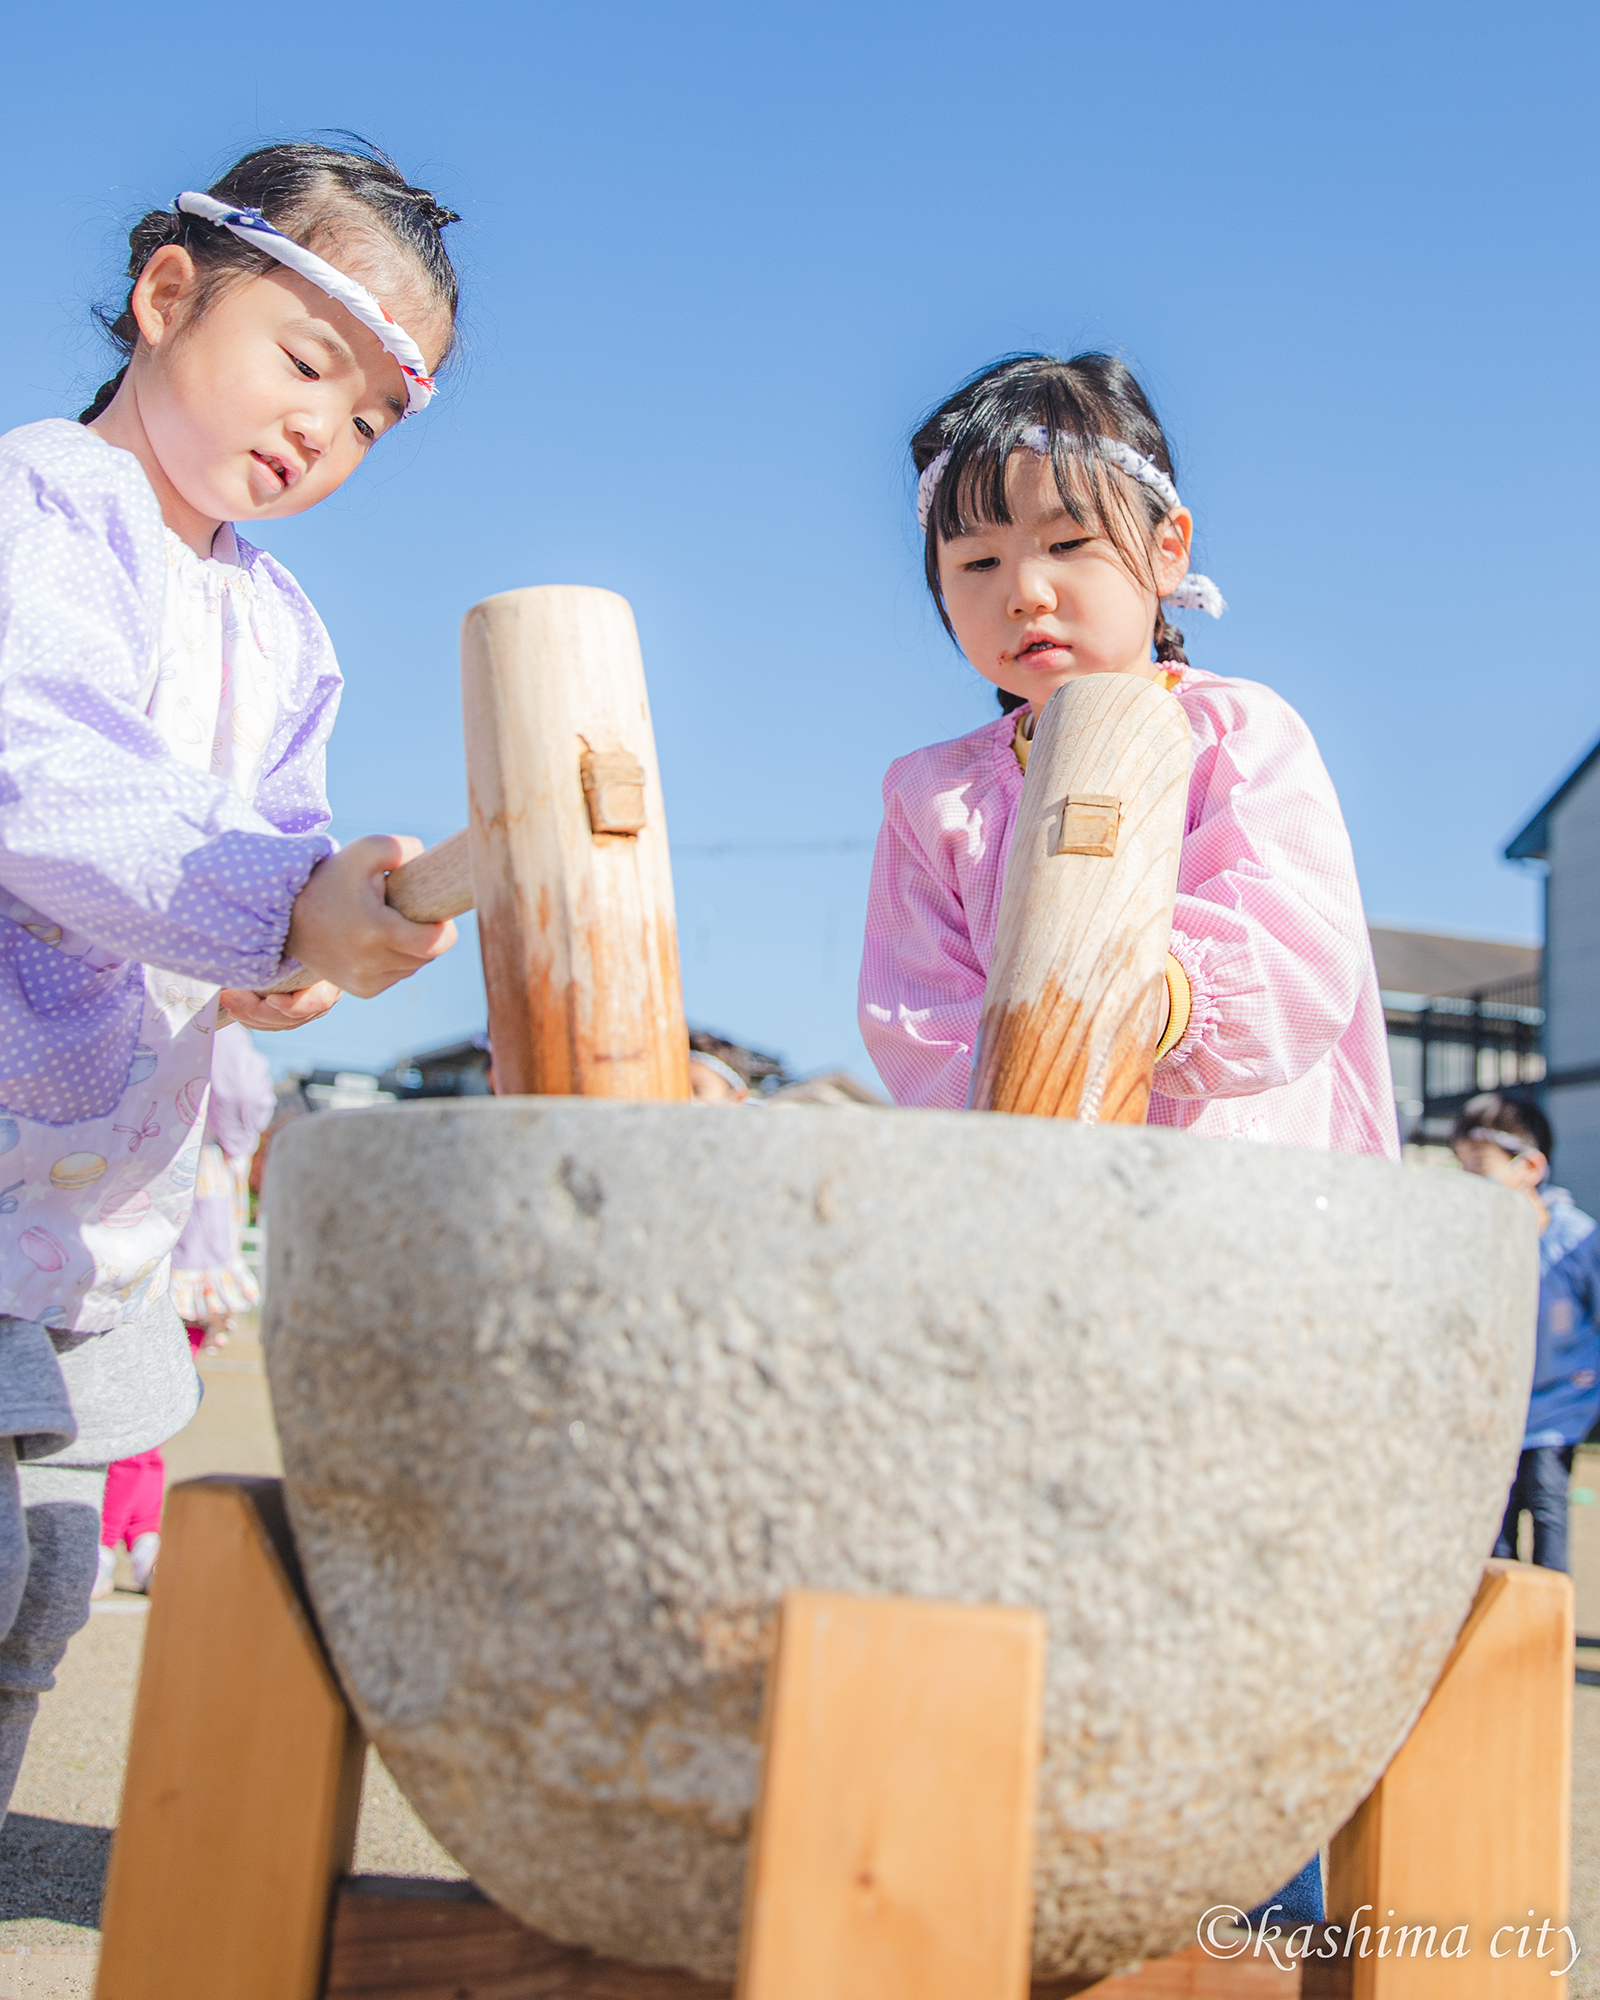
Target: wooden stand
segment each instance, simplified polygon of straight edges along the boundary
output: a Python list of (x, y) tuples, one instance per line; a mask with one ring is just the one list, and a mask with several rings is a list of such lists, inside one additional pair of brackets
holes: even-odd
[(149, 1620), (121, 1808), (102, 1916), (103, 1938), (96, 1992), (104, 2000), (315, 2000), (321, 1991), (329, 1898), (352, 1860), (364, 1746), (315, 1631), (276, 1479), (197, 1480), (172, 1490), (163, 1522), (163, 1580)]
[[(172, 1490), (105, 1903), (97, 2000), (588, 2000), (1026, 2000), (1034, 1801), (1045, 1649), (1043, 1619), (1016, 1609), (792, 1593), (785, 1599), (769, 1691), (739, 1985), (608, 1960), (529, 1930), (464, 1883), (350, 1876), (363, 1744), (316, 1634), (275, 1480), (208, 1478)], [(1569, 1580), (1516, 1563), (1492, 1563), (1429, 1705), (1373, 1793), (1333, 1844), (1328, 1927), (1303, 1971), (1252, 1948), (1229, 1960), (1191, 1949), (1092, 1986), (1098, 2000), (1422, 2000), (1565, 1992), (1550, 1972), (1565, 1964), (1573, 1635)], [(1036, 1983), (1031, 2000), (1059, 2000), (1090, 1988), (1071, 1980)], [(1449, 1927), (1464, 1925), (1468, 1956), (1438, 1956)]]

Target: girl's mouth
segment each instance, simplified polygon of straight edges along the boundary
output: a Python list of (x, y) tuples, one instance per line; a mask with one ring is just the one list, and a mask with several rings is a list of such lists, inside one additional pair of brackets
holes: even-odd
[(1032, 661), (1037, 663), (1046, 655), (1070, 651), (1068, 643), (1049, 635), (1039, 634), (1028, 637), (1026, 641), (1012, 656), (1018, 662)]
[(282, 488), (286, 490), (294, 482), (295, 474), (282, 460), (272, 455), (253, 450), (252, 456), (259, 462), (266, 466), (278, 479)]

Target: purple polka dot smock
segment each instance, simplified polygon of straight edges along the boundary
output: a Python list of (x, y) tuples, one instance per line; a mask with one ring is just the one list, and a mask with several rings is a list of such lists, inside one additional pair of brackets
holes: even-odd
[(279, 976), (293, 901), (331, 842), (324, 756), (342, 685), (330, 641), (313, 608), (285, 569), (223, 527), (203, 560), (166, 527), (138, 460), (75, 423), (51, 419), (0, 437), (0, 1313), (66, 1330), (108, 1331), (165, 1289), (170, 1250), (190, 1210), (204, 1126), (219, 986), (263, 987)]

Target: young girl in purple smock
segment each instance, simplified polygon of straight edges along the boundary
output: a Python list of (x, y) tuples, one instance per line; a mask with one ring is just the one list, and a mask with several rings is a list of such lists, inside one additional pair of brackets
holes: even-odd
[[(344, 991), (374, 995), (450, 946), (451, 926), (413, 926), (384, 904), (384, 877), (419, 844), (380, 836), (334, 851), (323, 761), (342, 683), (325, 629), (291, 575), (234, 527), (301, 513), (339, 488), (383, 435), (425, 404), (453, 337), (457, 282), (439, 232), (453, 217), (378, 154), (285, 144), (250, 153), (205, 194), (186, 193), (131, 231), (130, 293), (108, 330), (127, 361), (76, 423), (50, 418), (0, 437), (0, 1181), (0, 1819), (4, 1816), (40, 1692), (88, 1609), (106, 1464), (157, 1445), (188, 1421), (199, 1395), (184, 1328), (166, 1295), (169, 1258), (195, 1189), (218, 1007), (254, 1028), (287, 1028), (316, 1017)], [(291, 999), (263, 992), (297, 964), (316, 980)]]

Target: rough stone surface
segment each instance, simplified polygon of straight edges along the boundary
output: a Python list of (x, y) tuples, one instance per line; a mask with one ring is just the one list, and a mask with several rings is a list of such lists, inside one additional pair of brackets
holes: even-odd
[[(324, 1115), (289, 1128), (272, 1153), (268, 1355), (294, 1523), (321, 1619), (362, 1720), (431, 1829), (495, 1899), (544, 1930), (621, 1956), (725, 1975), (733, 1970), (764, 1658), (777, 1598), (790, 1585), (1040, 1605), (1051, 1631), (1037, 1860), (1036, 1969), (1093, 1972), (1182, 1946), (1210, 1904), (1251, 1905), (1294, 1873), (1364, 1796), (1423, 1703), (1472, 1595), (1521, 1443), (1537, 1262), (1529, 1205), (1484, 1182), (1355, 1159), (998, 1116), (803, 1108), (772, 1114), (526, 1098)], [(1159, 1507), (1157, 1465), (1182, 1465), (1183, 1513)]]

